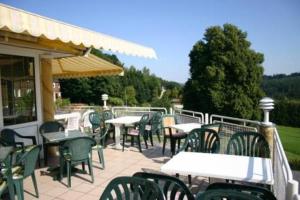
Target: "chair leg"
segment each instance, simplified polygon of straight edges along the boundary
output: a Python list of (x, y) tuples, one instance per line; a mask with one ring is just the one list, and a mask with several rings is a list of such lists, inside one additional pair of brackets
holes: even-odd
[(63, 157), (61, 155), (60, 158), (60, 180), (64, 179), (63, 178), (64, 168), (64, 162), (65, 162)]
[(181, 139), (179, 139), (177, 140), (178, 146), (178, 151), (180, 148)]
[(151, 144), (152, 147), (153, 145), (153, 137), (151, 132), (149, 132), (149, 136)]
[(191, 175), (188, 175), (188, 182), (190, 186), (192, 181), (191, 179)]
[(126, 141), (125, 136), (127, 134), (123, 133), (123, 143), (122, 147), (123, 145), (122, 150), (124, 152), (125, 141), (125, 139)]
[(94, 183), (94, 178), (92, 166), (92, 162), (91, 157), (89, 157), (88, 162), (88, 166), (90, 174), (92, 179), (92, 183)]
[(177, 140), (171, 137), (170, 140), (170, 146), (171, 152), (171, 156), (172, 158), (174, 154), (175, 155), (176, 141)]
[(163, 142), (163, 146), (162, 153), (164, 156), (165, 151), (165, 147), (167, 139), (164, 135)]
[(159, 132), (156, 132), (156, 133), (159, 143), (161, 142), (160, 136)]
[[(145, 135), (143, 135), (143, 137), (145, 144), (147, 150), (148, 148), (147, 139)], [(138, 137), (140, 137), (139, 135)]]
[(71, 187), (71, 165), (70, 161), (67, 161), (67, 173), (68, 183), (68, 187)]
[(82, 170), (85, 171), (85, 162), (83, 162), (81, 163), (82, 167)]
[(24, 195), (23, 184), (23, 180), (21, 179), (17, 180), (14, 180), (15, 188), (16, 188), (17, 198), (19, 200), (24, 200)]
[(35, 189), (36, 197), (39, 198), (39, 194), (36, 180), (36, 179), (34, 171), (31, 176), (32, 178), (33, 184)]
[(102, 164), (102, 169), (105, 169), (105, 162), (104, 158), (103, 149), (100, 147), (98, 147), (98, 155), (100, 164)]
[(140, 138), (140, 136), (138, 136), (137, 139), (138, 141), (139, 151), (142, 152)]
[(48, 146), (44, 144), (44, 166), (47, 166), (48, 162)]

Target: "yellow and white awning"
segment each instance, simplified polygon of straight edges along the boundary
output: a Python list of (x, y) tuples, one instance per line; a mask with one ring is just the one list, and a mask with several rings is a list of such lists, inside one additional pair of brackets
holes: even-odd
[(62, 58), (54, 59), (51, 60), (52, 64), (52, 72), (53, 78), (68, 78), (87, 77), (100, 76), (121, 75), (123, 72), (123, 68), (113, 64), (98, 57), (94, 55), (91, 54), (87, 56), (78, 56)]
[(156, 52), (151, 48), (147, 47), (120, 39), (113, 37), (100, 33), (94, 32), (89, 30), (41, 16), (12, 7), (5, 5), (0, 3), (0, 30), (28, 35), (35, 37), (44, 38), (51, 40), (58, 40), (65, 43), (71, 43), (75, 45), (82, 45), (87, 48), (92, 47), (97, 49), (101, 49), (108, 50), (113, 52), (117, 52), (129, 55), (137, 56), (149, 58), (156, 58)]

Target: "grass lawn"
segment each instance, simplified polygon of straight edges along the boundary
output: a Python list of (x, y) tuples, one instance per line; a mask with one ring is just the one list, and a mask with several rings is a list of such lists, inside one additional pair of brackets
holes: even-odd
[(289, 127), (283, 126), (277, 126), (280, 137), (282, 143), (287, 156), (291, 166), (291, 168), (295, 168), (299, 170), (300, 168), (300, 128)]

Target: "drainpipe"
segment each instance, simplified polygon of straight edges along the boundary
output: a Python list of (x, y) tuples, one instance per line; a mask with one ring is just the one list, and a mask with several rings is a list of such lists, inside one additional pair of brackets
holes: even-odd
[(265, 97), (259, 101), (259, 107), (263, 110), (264, 114), (264, 118), (263, 122), (260, 123), (259, 130), (261, 134), (263, 134), (269, 145), (270, 151), (270, 156), (272, 160), (273, 158), (273, 154), (274, 148), (273, 143), (274, 145), (274, 132), (275, 124), (269, 121), (269, 112), (274, 109), (274, 100), (268, 97)]

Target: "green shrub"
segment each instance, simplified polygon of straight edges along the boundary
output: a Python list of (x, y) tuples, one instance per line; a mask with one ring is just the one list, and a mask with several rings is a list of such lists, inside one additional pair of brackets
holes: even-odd
[(300, 127), (300, 101), (294, 100), (290, 100), (285, 99), (281, 100), (276, 100), (275, 103), (275, 107), (274, 111), (272, 111), (270, 115), (271, 119), (271, 121), (279, 125), (291, 126), (296, 127)]
[(123, 106), (124, 105), (124, 101), (120, 98), (116, 97), (109, 97), (108, 102), (111, 104), (109, 105), (116, 106)]

